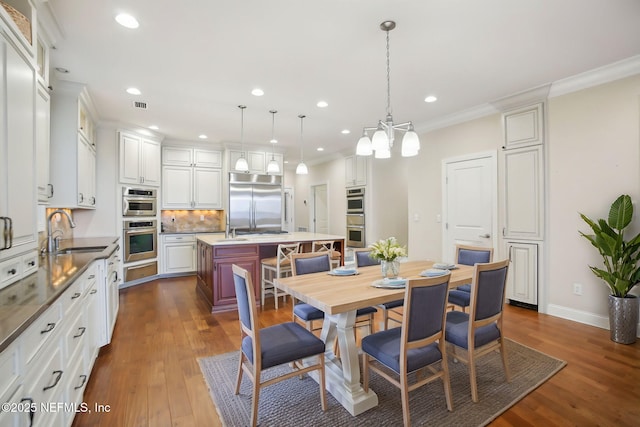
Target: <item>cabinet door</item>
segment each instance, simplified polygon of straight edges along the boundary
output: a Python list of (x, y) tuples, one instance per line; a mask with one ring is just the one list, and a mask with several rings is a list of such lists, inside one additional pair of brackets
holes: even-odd
[(50, 196), (49, 158), (50, 146), (50, 95), (46, 89), (38, 85), (36, 101), (36, 123), (35, 127), (36, 137), (36, 161), (37, 165), (36, 169), (37, 179), (38, 201), (47, 203)]
[(508, 238), (542, 240), (544, 232), (544, 198), (543, 157), (542, 146), (534, 146), (518, 149), (502, 151), (504, 177), (503, 182), (504, 236)]
[(194, 161), (193, 162), (193, 166), (199, 167), (216, 168), (222, 168), (222, 153), (219, 151), (212, 151), (208, 150), (194, 149), (193, 154)]
[(356, 168), (355, 159), (356, 156), (350, 156), (345, 158), (345, 186), (349, 187), (355, 185)]
[(165, 244), (164, 249), (164, 261), (163, 273), (167, 274), (176, 273), (185, 273), (194, 272), (196, 269), (196, 249), (195, 251), (196, 242), (184, 244)]
[(187, 166), (193, 166), (193, 151), (191, 148), (177, 147), (162, 147), (162, 165)]
[(266, 157), (264, 152), (260, 152), (248, 151), (247, 154), (247, 160), (249, 164), (249, 172), (257, 174), (264, 174), (266, 170), (265, 161)]
[(542, 103), (532, 105), (503, 113), (504, 145), (504, 149), (509, 149), (529, 146), (542, 144), (544, 140), (544, 112)]
[(193, 179), (194, 207), (200, 209), (222, 209), (222, 173), (221, 169), (193, 168)]
[(178, 208), (188, 209), (193, 207), (192, 204), (193, 199), (192, 194), (193, 167), (164, 166), (163, 169), (162, 204), (163, 208), (171, 209)]
[(507, 290), (506, 294), (508, 299), (533, 305), (537, 305), (538, 269), (538, 245), (534, 244), (514, 242), (506, 242), (506, 248), (510, 261), (509, 270), (507, 280)]
[(120, 133), (119, 167), (120, 172), (119, 175), (121, 183), (132, 184), (139, 184), (141, 175), (140, 170), (140, 151), (141, 139), (135, 136), (123, 133)]
[(144, 185), (155, 186), (160, 186), (161, 178), (161, 148), (160, 143), (154, 141), (143, 139), (141, 143), (141, 172), (142, 182)]
[(256, 300), (259, 305), (260, 295), (259, 285), (260, 286), (258, 270), (259, 262), (256, 258), (238, 258), (221, 261), (214, 261), (213, 311), (220, 309), (225, 310), (225, 305), (235, 307), (236, 303), (235, 289), (234, 284), (232, 266), (235, 264), (242, 268), (247, 270), (251, 274), (254, 287), (259, 287), (255, 290)]
[[(36, 190), (34, 117), (35, 113), (35, 70), (0, 36), (0, 56), (6, 61), (3, 65), (0, 58), (0, 92), (4, 92), (4, 97), (0, 101), (0, 117), (6, 121), (0, 123), (0, 210), (0, 216), (11, 218), (13, 225), (12, 249), (0, 251), (0, 260), (37, 247), (37, 221), (36, 216), (37, 194)], [(0, 248), (5, 245), (4, 239), (0, 238)]]
[(354, 177), (355, 181), (355, 185), (360, 186), (366, 185), (367, 179), (366, 181), (367, 173), (367, 157), (359, 156), (354, 156), (355, 160), (355, 172)]
[(77, 171), (78, 193), (78, 198), (77, 202), (79, 206), (86, 207), (95, 207), (95, 153), (80, 134), (78, 137), (78, 167)]

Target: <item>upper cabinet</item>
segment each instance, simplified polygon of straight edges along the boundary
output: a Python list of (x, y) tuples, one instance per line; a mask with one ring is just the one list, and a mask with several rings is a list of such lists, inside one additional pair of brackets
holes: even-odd
[(537, 103), (532, 105), (505, 112), (502, 117), (503, 122), (504, 144), (503, 149), (510, 149), (530, 146), (543, 144), (544, 140), (544, 103)]
[(196, 148), (164, 146), (162, 150), (162, 207), (166, 209), (222, 209), (222, 152)]
[(15, 45), (22, 54), (29, 58), (30, 61), (35, 58), (37, 39), (37, 20), (36, 9), (31, 0), (2, 0), (0, 3), (0, 17), (7, 29), (4, 33), (9, 37), (19, 42)]
[[(35, 137), (34, 126), (36, 93), (35, 74), (33, 63), (14, 47), (13, 43), (5, 37), (6, 28), (4, 23), (0, 22), (0, 172), (0, 225), (4, 232), (0, 234), (0, 260), (16, 257), (23, 253), (37, 248), (36, 189), (35, 158)], [(13, 271), (12, 276), (20, 277), (22, 270), (20, 266), (8, 268)]]
[(38, 202), (42, 204), (48, 204), (53, 194), (53, 187), (50, 181), (50, 97), (48, 89), (39, 84), (37, 86), (35, 127), (36, 143), (36, 169), (38, 197)]
[[(267, 166), (272, 157), (278, 164), (280, 172), (271, 175), (283, 175), (283, 154), (278, 153), (259, 151), (250, 151), (228, 150), (228, 160), (229, 158), (228, 168), (229, 172), (238, 172), (258, 174), (266, 174)], [(249, 170), (239, 170), (235, 169), (236, 162), (243, 154), (243, 152), (249, 166)]]
[(345, 157), (345, 187), (360, 186), (364, 186), (367, 182), (366, 178), (367, 176), (367, 158), (362, 156), (354, 156)]
[(85, 87), (81, 84), (70, 82), (59, 82), (52, 94), (51, 101), (50, 175), (52, 184), (50, 202), (51, 206), (69, 208), (96, 208), (96, 143), (93, 104)]
[(135, 184), (151, 186), (160, 186), (161, 176), (161, 150), (159, 142), (130, 133), (124, 132), (119, 132), (119, 178), (121, 183), (126, 184)]

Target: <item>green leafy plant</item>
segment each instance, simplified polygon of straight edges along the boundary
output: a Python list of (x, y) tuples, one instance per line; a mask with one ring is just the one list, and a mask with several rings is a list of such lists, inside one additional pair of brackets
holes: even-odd
[(601, 219), (594, 221), (582, 214), (579, 215), (591, 228), (594, 234), (587, 234), (580, 232), (601, 254), (605, 269), (589, 266), (590, 270), (608, 285), (613, 296), (624, 297), (640, 282), (640, 268), (638, 264), (640, 257), (640, 233), (629, 240), (625, 240), (624, 235), (625, 229), (630, 225), (633, 215), (633, 205), (629, 195), (621, 195), (612, 203), (607, 220)]
[(371, 249), (369, 256), (374, 259), (377, 259), (383, 261), (392, 261), (400, 257), (406, 257), (407, 255), (406, 247), (400, 246), (397, 242), (396, 237), (390, 237), (372, 244), (368, 247)]

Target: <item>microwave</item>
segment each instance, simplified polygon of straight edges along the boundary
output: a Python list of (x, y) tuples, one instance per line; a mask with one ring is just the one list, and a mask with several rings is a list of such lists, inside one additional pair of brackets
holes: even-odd
[(347, 189), (347, 214), (360, 214), (364, 213), (365, 207), (364, 192), (364, 188), (358, 188), (354, 189)]
[(157, 194), (155, 189), (145, 189), (128, 187), (124, 187), (122, 195), (123, 200), (122, 205), (123, 217), (150, 216), (155, 216), (157, 211)]

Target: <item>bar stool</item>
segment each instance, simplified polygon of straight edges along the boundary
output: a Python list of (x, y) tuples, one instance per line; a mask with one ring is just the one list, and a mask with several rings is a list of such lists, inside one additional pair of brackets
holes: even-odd
[(292, 271), (291, 264), (291, 254), (299, 252), (300, 243), (292, 244), (278, 244), (277, 253), (276, 257), (266, 258), (261, 260), (261, 303), (264, 307), (265, 297), (266, 294), (272, 294), (274, 297), (275, 308), (278, 309), (278, 300), (281, 295), (286, 303), (287, 293), (278, 289), (275, 285), (275, 279), (290, 276)]
[(331, 267), (334, 268), (340, 267), (341, 259), (342, 254), (334, 249), (335, 241), (329, 240), (324, 241), (312, 241), (312, 252), (329, 252), (330, 257)]

